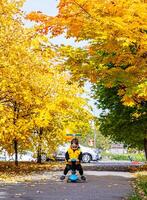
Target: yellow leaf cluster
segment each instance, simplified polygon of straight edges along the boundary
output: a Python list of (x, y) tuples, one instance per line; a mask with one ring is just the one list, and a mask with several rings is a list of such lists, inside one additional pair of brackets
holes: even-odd
[[(2, 1), (0, 9), (0, 23), (2, 30), (0, 33), (0, 58), (1, 56), (0, 65), (0, 115), (0, 145), (10, 153), (13, 153), (13, 141), (16, 139), (22, 151), (31, 148), (36, 148), (41, 139), (44, 150), (46, 148), (51, 151), (60, 143), (64, 141), (64, 129), (71, 124), (74, 128), (74, 131), (88, 132), (90, 125), (90, 120), (92, 117), (88, 109), (85, 109), (86, 101), (80, 96), (83, 92), (77, 83), (73, 83), (69, 73), (59, 71), (59, 66), (56, 66), (56, 48), (48, 41), (47, 37), (40, 34), (36, 34), (35, 29), (28, 29), (24, 27), (21, 21), (21, 17), (20, 8), (23, 2), (18, 3), (13, 1)], [(42, 138), (39, 138), (39, 135), (34, 133), (39, 130), (43, 130)]]
[[(54, 17), (47, 19), (47, 15), (43, 21), (43, 14), (41, 14), (42, 18), (41, 23), (46, 29), (50, 30), (53, 36), (59, 35), (65, 32), (67, 38), (72, 37), (76, 38), (77, 41), (84, 40), (89, 42), (88, 48), (86, 47), (80, 51), (77, 48), (74, 52), (72, 48), (66, 47), (70, 49), (66, 51), (66, 55), (69, 59), (68, 66), (77, 79), (87, 80), (88, 79), (95, 83), (100, 81), (104, 83), (106, 87), (121, 86), (125, 87), (125, 93), (121, 93), (123, 104), (130, 106), (134, 105), (133, 99), (135, 96), (136, 102), (140, 102), (140, 98), (141, 96), (143, 101), (147, 101), (147, 98), (145, 94), (146, 90), (146, 86), (145, 82), (147, 77), (146, 59), (147, 55), (146, 51), (147, 47), (147, 32), (146, 34), (147, 26), (146, 16), (147, 10), (147, 5), (146, 1), (138, 0), (115, 0), (111, 1), (107, 0), (93, 0), (89, 1), (81, 0), (60, 0), (58, 5), (59, 13)], [(36, 21), (40, 18), (40, 14), (35, 13), (35, 18), (32, 17), (33, 13), (30, 18)], [(103, 68), (99, 66), (108, 66), (110, 63), (111, 67)], [(120, 70), (117, 74), (117, 68)]]

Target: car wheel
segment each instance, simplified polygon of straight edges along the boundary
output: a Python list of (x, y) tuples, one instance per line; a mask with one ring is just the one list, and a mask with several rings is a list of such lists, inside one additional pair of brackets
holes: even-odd
[(85, 163), (89, 163), (92, 159), (91, 155), (87, 153), (84, 153), (82, 157), (82, 161)]

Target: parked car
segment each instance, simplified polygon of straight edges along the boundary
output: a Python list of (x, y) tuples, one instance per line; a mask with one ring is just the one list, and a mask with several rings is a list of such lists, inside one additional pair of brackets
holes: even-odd
[(0, 155), (0, 161), (6, 161), (6, 159), (5, 154), (4, 156), (1, 152)]
[[(96, 161), (101, 159), (102, 158), (100, 152), (100, 150), (95, 148), (85, 147), (87, 146), (80, 145), (80, 148), (83, 154), (82, 158), (82, 162), (87, 163), (91, 161)], [(64, 160), (65, 158), (65, 154), (70, 145), (71, 144), (67, 143), (63, 145), (61, 145), (59, 146), (56, 153), (55, 154), (55, 159), (58, 160)]]
[(6, 151), (1, 149), (0, 150), (0, 161), (6, 161)]
[(22, 154), (19, 154), (19, 159), (18, 157), (19, 161), (32, 161), (33, 162), (34, 161), (35, 163), (36, 159), (36, 157), (35, 159), (33, 155), (34, 155), (32, 152), (28, 151)]
[[(27, 151), (23, 153), (22, 154), (18, 153), (18, 161), (27, 161), (31, 162), (32, 161), (36, 161), (36, 158), (34, 158), (33, 153), (29, 151)], [(8, 161), (14, 161), (15, 159), (15, 155), (14, 154), (11, 156), (7, 156), (6, 159)]]

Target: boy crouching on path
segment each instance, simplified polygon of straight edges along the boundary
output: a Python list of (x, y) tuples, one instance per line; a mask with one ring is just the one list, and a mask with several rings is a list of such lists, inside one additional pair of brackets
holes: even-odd
[(67, 151), (65, 155), (65, 160), (66, 158), (67, 163), (62, 176), (59, 178), (62, 180), (64, 180), (66, 175), (67, 175), (68, 171), (72, 169), (72, 166), (69, 164), (70, 160), (75, 159), (76, 161), (75, 170), (78, 170), (82, 180), (86, 180), (86, 178), (83, 174), (83, 169), (80, 163), (81, 163), (82, 157), (82, 153), (80, 149), (78, 140), (79, 139), (75, 138), (73, 139), (72, 139), (70, 147)]

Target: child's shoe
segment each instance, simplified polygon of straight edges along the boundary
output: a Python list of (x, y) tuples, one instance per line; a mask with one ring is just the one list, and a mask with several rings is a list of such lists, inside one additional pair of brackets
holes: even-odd
[(64, 180), (65, 179), (65, 175), (62, 175), (60, 178), (60, 180)]
[(87, 178), (83, 175), (80, 177), (82, 178), (80, 179), (85, 181), (86, 179)]

